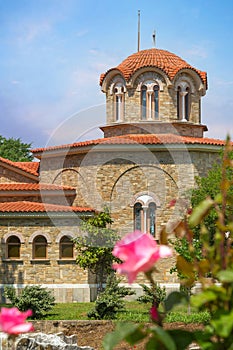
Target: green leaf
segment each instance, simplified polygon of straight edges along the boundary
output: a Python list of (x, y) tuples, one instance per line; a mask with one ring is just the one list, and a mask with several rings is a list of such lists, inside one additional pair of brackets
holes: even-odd
[(194, 208), (192, 213), (189, 219), (190, 226), (193, 227), (200, 224), (202, 220), (207, 214), (212, 207), (214, 203), (214, 201), (210, 198), (208, 198), (203, 201), (196, 207)]
[(218, 314), (218, 316), (216, 319), (212, 319), (210, 322), (215, 329), (218, 336), (225, 338), (229, 337), (232, 332), (233, 328), (233, 311), (230, 312), (230, 313)]
[(104, 350), (110, 350), (114, 349), (115, 346), (123, 340), (124, 340), (136, 331), (140, 329), (142, 327), (139, 325), (128, 323), (119, 323), (121, 324), (117, 324), (115, 331), (106, 335), (104, 338), (103, 343)]
[(170, 335), (175, 342), (177, 349), (185, 349), (193, 342), (195, 338), (193, 333), (183, 330), (179, 329), (176, 330), (172, 330), (168, 331)]
[(169, 312), (174, 306), (178, 304), (183, 303), (188, 300), (188, 296), (183, 293), (176, 291), (170, 293), (164, 302), (164, 304), (166, 312)]
[(217, 275), (217, 279), (218, 278), (220, 282), (225, 283), (232, 283), (233, 281), (233, 271), (231, 270), (222, 270), (224, 271), (220, 271)]
[(163, 344), (167, 350), (177, 350), (176, 345), (174, 341), (170, 335), (169, 334), (169, 333), (164, 330), (160, 327), (156, 326), (158, 327), (152, 327), (151, 329), (154, 335), (159, 341), (159, 342)]
[(160, 348), (161, 350), (161, 344), (155, 337), (151, 337), (153, 338), (150, 338), (148, 342), (147, 341), (145, 350), (153, 350), (158, 349)]
[(217, 299), (217, 293), (214, 292), (209, 290), (206, 290), (197, 295), (195, 295), (191, 297), (191, 301), (192, 305), (198, 308), (209, 302), (214, 301)]

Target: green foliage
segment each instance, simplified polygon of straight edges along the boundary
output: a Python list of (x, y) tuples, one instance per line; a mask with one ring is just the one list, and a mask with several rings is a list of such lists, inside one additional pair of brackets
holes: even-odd
[(168, 323), (181, 322), (186, 324), (190, 323), (194, 323), (198, 324), (198, 323), (202, 324), (206, 324), (210, 321), (210, 317), (211, 317), (208, 311), (193, 312), (189, 314), (186, 312), (181, 312), (175, 311), (177, 312), (172, 311), (167, 314), (165, 319), (164, 322)]
[[(144, 341), (146, 350), (161, 348), (162, 349), (186, 349), (192, 342), (196, 342), (202, 350), (233, 350), (233, 228), (233, 174), (232, 145), (228, 138), (224, 152), (221, 167), (216, 166), (209, 176), (204, 180), (200, 180), (198, 189), (193, 198), (194, 209), (189, 218), (186, 214), (182, 221), (174, 228), (173, 233), (178, 239), (176, 246), (177, 256), (176, 268), (180, 276), (185, 277), (181, 280), (185, 287), (190, 288), (197, 278), (203, 288), (199, 294), (191, 296), (191, 305), (197, 308), (199, 315), (204, 309), (208, 314), (204, 315), (203, 323), (207, 323), (204, 330), (190, 333), (179, 329), (164, 331), (162, 315), (154, 308), (150, 309), (154, 325), (140, 329), (141, 337)], [(168, 296), (164, 302), (165, 311), (171, 313), (174, 306), (182, 302), (184, 294), (176, 292)], [(121, 335), (121, 340), (126, 339), (132, 346), (138, 342), (134, 327), (131, 334), (129, 325), (125, 337), (123, 327), (118, 331)], [(114, 348), (118, 336), (116, 331), (105, 340), (104, 348), (110, 350)], [(166, 241), (165, 233), (163, 231), (163, 241)], [(148, 277), (148, 270), (144, 274)], [(151, 284), (155, 283), (151, 277)], [(199, 241), (196, 248), (194, 244)]]
[(37, 319), (41, 318), (49, 311), (50, 311), (55, 304), (55, 299), (51, 292), (45, 288), (38, 285), (33, 286), (26, 286), (21, 292), (19, 296), (16, 295), (16, 290), (12, 287), (4, 287), (4, 295), (11, 301), (12, 305), (16, 307), (21, 311), (25, 311), (31, 309), (33, 313), (32, 318)]
[(155, 285), (151, 286), (150, 287), (144, 284), (140, 284), (143, 290), (143, 295), (139, 296), (137, 299), (138, 302), (143, 303), (149, 303), (152, 305), (156, 304), (157, 307), (159, 307), (160, 303), (161, 303), (165, 300), (166, 296), (166, 289), (164, 286), (163, 288), (161, 287), (156, 283)]
[(85, 269), (89, 269), (92, 273), (96, 275), (99, 286), (101, 292), (103, 289), (103, 284), (107, 275), (112, 271), (112, 263), (117, 260), (112, 254), (112, 250), (114, 245), (119, 238), (119, 237), (115, 231), (107, 226), (112, 223), (111, 218), (107, 209), (105, 211), (97, 214), (92, 218), (90, 218), (83, 222), (81, 229), (82, 235), (75, 238), (74, 240), (78, 254), (76, 262), (81, 268)]
[(108, 276), (105, 290), (101, 293), (99, 295), (95, 303), (95, 307), (88, 313), (88, 317), (92, 319), (115, 319), (116, 315), (119, 310), (123, 310), (125, 307), (125, 303), (123, 298), (134, 293), (131, 289), (123, 286), (119, 286), (120, 280), (113, 273)]
[(30, 149), (32, 145), (31, 143), (23, 143), (19, 137), (18, 139), (10, 138), (8, 139), (0, 135), (0, 157), (6, 158), (12, 161), (16, 161), (23, 162), (31, 161), (33, 160), (33, 156), (31, 152), (30, 153)]
[[(219, 163), (212, 166), (208, 173), (206, 177), (196, 177), (197, 187), (192, 191), (191, 202), (193, 208), (195, 208), (195, 215), (192, 215), (192, 219), (193, 231), (195, 236), (199, 237), (200, 233), (200, 226), (198, 223), (203, 217), (203, 222), (208, 231), (210, 239), (210, 243), (213, 244), (213, 241), (216, 229), (216, 222), (218, 218), (218, 215), (215, 208), (213, 204), (216, 197), (219, 193), (221, 187), (223, 183), (223, 175), (227, 181), (231, 181), (233, 175), (233, 171), (232, 166), (228, 166), (224, 169), (227, 171), (223, 173), (223, 169), (221, 163)], [(230, 218), (232, 218), (233, 209), (229, 207), (225, 214)], [(232, 197), (233, 195), (233, 185), (229, 183), (228, 195)], [(233, 153), (231, 149), (228, 153), (228, 159), (231, 160), (233, 159)], [(201, 213), (202, 217), (198, 219), (198, 217)], [(222, 159), (224, 156), (222, 153)]]

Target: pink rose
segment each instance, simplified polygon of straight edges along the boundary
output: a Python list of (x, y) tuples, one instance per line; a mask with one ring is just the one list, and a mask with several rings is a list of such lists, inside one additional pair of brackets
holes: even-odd
[(150, 310), (150, 314), (152, 321), (157, 322), (159, 322), (160, 318), (158, 311), (156, 307), (157, 306), (152, 306)]
[(32, 331), (33, 331), (33, 327), (32, 323), (25, 322), (27, 318), (28, 317), (32, 315), (32, 311), (30, 310), (29, 310), (25, 312), (20, 312), (16, 307), (10, 308), (6, 308), (2, 307), (1, 309), (0, 318), (0, 328), (3, 332), (16, 335), (22, 333), (26, 333)]
[(116, 269), (118, 273), (126, 275), (128, 278), (129, 283), (131, 283), (135, 280), (138, 273), (141, 272), (146, 272), (152, 269), (153, 266), (158, 259), (171, 256), (172, 252), (168, 246), (162, 245), (158, 245), (152, 236), (152, 235), (140, 232), (141, 231), (136, 231), (127, 235), (121, 240), (117, 242), (112, 253), (116, 257), (124, 262), (120, 264), (113, 264), (113, 269)]

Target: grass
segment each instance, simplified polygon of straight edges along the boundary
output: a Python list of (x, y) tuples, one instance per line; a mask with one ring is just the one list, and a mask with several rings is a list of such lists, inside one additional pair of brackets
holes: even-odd
[[(48, 314), (44, 319), (49, 320), (88, 320), (87, 313), (94, 307), (94, 303), (68, 303), (56, 304), (52, 310)], [(117, 313), (117, 320), (124, 321), (145, 322), (149, 322), (149, 311), (150, 305), (142, 304), (135, 302), (126, 302), (126, 309)], [(192, 308), (190, 315), (187, 311), (187, 308), (183, 307), (179, 307), (167, 315), (165, 321), (169, 323), (175, 322), (194, 323), (206, 323), (209, 319), (209, 314), (206, 312), (197, 312)]]

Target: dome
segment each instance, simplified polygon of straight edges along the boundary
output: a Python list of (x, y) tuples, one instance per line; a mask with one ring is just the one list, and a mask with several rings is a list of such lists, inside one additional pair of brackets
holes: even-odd
[(143, 50), (133, 54), (129, 56), (124, 60), (116, 67), (109, 70), (105, 73), (101, 75), (100, 80), (100, 85), (102, 85), (104, 79), (109, 72), (114, 70), (118, 70), (122, 75), (126, 81), (129, 81), (131, 77), (135, 72), (141, 68), (148, 67), (155, 67), (160, 69), (172, 80), (179, 71), (183, 69), (190, 69), (196, 72), (199, 76), (206, 87), (207, 87), (207, 74), (193, 67), (184, 60), (178, 56), (168, 51), (154, 48), (151, 49)]

